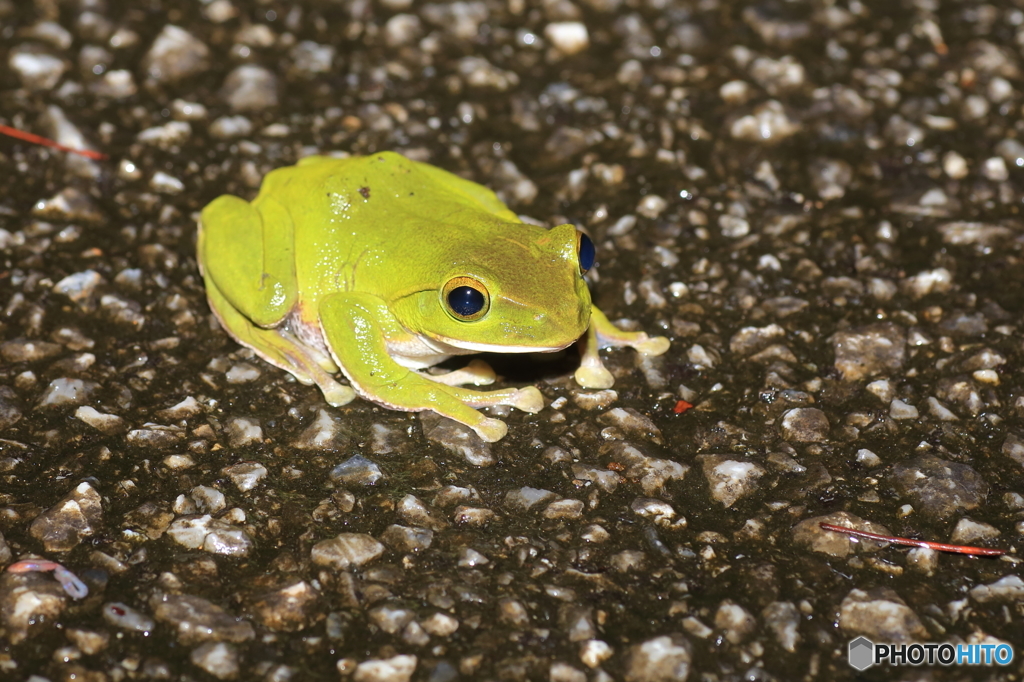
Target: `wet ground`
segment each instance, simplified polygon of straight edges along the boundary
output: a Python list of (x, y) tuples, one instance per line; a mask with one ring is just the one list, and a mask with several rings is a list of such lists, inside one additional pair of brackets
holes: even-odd
[[(871, 668), (864, 679), (1021, 679), (1024, 597), (1016, 546), (1024, 526), (1024, 389), (1021, 361), (1024, 7), (963, 2), (697, 2), (597, 0), (422, 2), (0, 0), (0, 123), (108, 154), (96, 161), (8, 138), (0, 143), (0, 566), (24, 559), (57, 561), (85, 581), (89, 596), (74, 600), (48, 572), (0, 573), (0, 678), (7, 680), (505, 680), (598, 681), (851, 679), (849, 641), (1009, 644), (1018, 654), (1009, 666)], [(447, 419), (388, 411), (363, 401), (330, 409), (319, 394), (242, 349), (217, 327), (206, 302), (194, 254), (196, 212), (222, 192), (252, 198), (265, 172), (316, 152), (369, 153), (390, 148), (493, 187), (515, 212), (550, 225), (571, 221), (589, 232), (598, 248), (597, 304), (622, 325), (671, 337), (670, 352), (646, 360), (625, 349), (608, 352), (614, 391), (583, 391), (572, 382), (576, 354), (494, 360), (507, 382), (539, 385), (548, 406), (536, 415), (501, 410), (510, 435), (490, 446)], [(850, 540), (819, 528), (819, 521), (918, 538), (1008, 549), (1006, 558), (978, 558)]]

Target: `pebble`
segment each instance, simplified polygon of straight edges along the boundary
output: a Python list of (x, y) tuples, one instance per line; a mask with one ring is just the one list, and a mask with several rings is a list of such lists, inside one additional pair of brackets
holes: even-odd
[(136, 136), (137, 141), (144, 144), (154, 146), (163, 150), (172, 150), (180, 146), (189, 140), (192, 134), (192, 126), (186, 121), (171, 121), (166, 124), (145, 129)]
[(213, 121), (210, 125), (209, 131), (212, 136), (219, 139), (230, 139), (250, 136), (254, 129), (253, 123), (249, 118), (238, 115), (233, 116), (222, 116)]
[(981, 172), (984, 177), (994, 182), (1003, 182), (1009, 179), (1009, 173), (1005, 161), (1002, 157), (997, 156), (986, 159), (983, 163), (981, 168)]
[(221, 519), (214, 519), (208, 514), (199, 516), (187, 515), (175, 520), (167, 530), (168, 535), (179, 544), (190, 549), (201, 549), (212, 554), (218, 554), (232, 556), (247, 556), (253, 547), (253, 540), (245, 529)]
[(334, 448), (341, 445), (345, 435), (340, 420), (334, 416), (324, 408), (318, 408), (315, 419), (308, 425), (290, 445), (300, 450), (310, 450), (317, 451)]
[(823, 411), (817, 408), (802, 407), (789, 410), (783, 413), (779, 423), (779, 427), (782, 438), (791, 443), (817, 443), (827, 441), (829, 437), (830, 425), (827, 417)]
[(20, 644), (29, 638), (50, 628), (58, 622), (68, 602), (68, 597), (59, 584), (50, 577), (38, 572), (20, 573), (12, 573), (4, 571), (0, 576), (0, 625), (6, 640), (13, 645)]
[(67, 65), (63, 59), (48, 53), (39, 50), (30, 45), (21, 45), (11, 50), (8, 56), (8, 67), (17, 74), (23, 87), (33, 91), (45, 91), (54, 89), (66, 71)]
[(411, 678), (416, 669), (418, 660), (415, 655), (399, 655), (386, 659), (369, 659), (357, 664), (353, 677), (354, 682), (408, 682)]
[(504, 500), (505, 506), (518, 511), (528, 511), (535, 507), (549, 503), (558, 497), (554, 492), (547, 490), (528, 487), (524, 487), (518, 489), (509, 491), (506, 495)]
[(431, 509), (415, 496), (408, 494), (399, 501), (396, 511), (402, 519), (408, 523), (435, 531), (439, 531), (448, 527), (449, 523), (439, 514)]
[[(22, 419), (23, 415), (17, 396), (14, 390), (7, 386), (0, 386), (0, 430), (6, 429), (12, 426)], [(3, 563), (1, 556), (0, 563)]]
[(430, 529), (405, 526), (392, 523), (381, 536), (381, 540), (393, 549), (400, 552), (411, 553), (419, 552), (428, 549), (432, 543), (434, 532)]
[(497, 514), (492, 510), (484, 508), (463, 505), (455, 508), (452, 514), (453, 522), (457, 525), (461, 525), (473, 527), (481, 527), (486, 525), (493, 521), (497, 518)]
[(588, 481), (593, 483), (601, 490), (608, 493), (614, 492), (623, 479), (618, 473), (609, 470), (588, 465), (581, 463), (572, 463), (571, 468), (572, 474), (575, 479), (582, 481)]
[(267, 591), (261, 591), (251, 596), (247, 601), (248, 610), (261, 625), (275, 632), (297, 632), (307, 629), (324, 618), (323, 608), (324, 604), (323, 596), (319, 590), (304, 580), (293, 580), (277, 588)]
[[(614, 651), (606, 642), (596, 639), (590, 639), (583, 642), (580, 647), (580, 660), (588, 667), (592, 669), (596, 668), (613, 655)], [(684, 677), (677, 679), (686, 679)]]
[(102, 77), (90, 86), (91, 91), (99, 97), (115, 100), (122, 100), (130, 98), (136, 95), (138, 91), (133, 74), (126, 69), (108, 70)]
[(615, 403), (618, 399), (618, 392), (609, 389), (594, 391), (587, 391), (573, 390), (570, 395), (574, 403), (585, 410), (590, 410), (603, 409)]
[(552, 502), (546, 507), (542, 513), (542, 517), (546, 519), (567, 519), (574, 520), (582, 517), (585, 507), (583, 501), (572, 499), (564, 499)]
[(980, 475), (968, 465), (942, 459), (933, 455), (926, 454), (896, 464), (892, 470), (891, 477), (894, 485), (901, 498), (908, 500), (919, 511), (932, 519), (943, 520), (962, 510), (970, 511), (982, 506), (988, 491), (988, 486)]
[(445, 613), (440, 612), (436, 612), (424, 620), (422, 624), (423, 629), (431, 635), (442, 638), (448, 637), (458, 630), (459, 626), (459, 621), (455, 618)]
[(127, 444), (138, 447), (150, 449), (168, 449), (176, 446), (184, 439), (185, 435), (181, 428), (174, 426), (165, 426), (151, 423), (142, 428), (130, 430), (127, 435)]
[(889, 410), (890, 417), (896, 420), (915, 420), (919, 419), (919, 412), (916, 407), (899, 399), (895, 399), (890, 403)]
[(907, 643), (926, 640), (928, 632), (917, 615), (891, 588), (873, 588), (867, 591), (855, 588), (849, 592), (842, 602), (839, 609), (838, 625), (845, 635), (851, 638), (862, 635), (875, 642)]
[(360, 455), (355, 455), (336, 466), (330, 473), (330, 479), (345, 486), (374, 486), (385, 477), (377, 464)]
[(761, 614), (767, 628), (771, 631), (780, 647), (791, 653), (795, 652), (802, 638), (799, 632), (801, 617), (798, 608), (792, 602), (773, 602), (764, 607)]
[(299, 73), (309, 77), (319, 74), (330, 73), (336, 54), (336, 49), (332, 45), (320, 44), (313, 41), (305, 40), (295, 45), (290, 52), (293, 68)]
[(150, 79), (162, 84), (170, 84), (184, 80), (200, 73), (209, 67), (210, 52), (208, 47), (201, 41), (185, 30), (172, 24), (167, 24), (159, 33), (143, 59), (142, 65)]
[(165, 623), (171, 627), (178, 642), (183, 645), (190, 646), (204, 642), (234, 642), (239, 643), (255, 638), (255, 631), (251, 623), (228, 613), (221, 607), (206, 599), (197, 596), (184, 594), (157, 594), (150, 599), (149, 606), (156, 620)]
[(962, 179), (967, 176), (969, 171), (966, 159), (958, 153), (954, 151), (949, 151), (943, 155), (942, 162), (944, 172), (952, 179)]
[(741, 117), (734, 121), (730, 127), (730, 134), (734, 139), (765, 144), (777, 144), (801, 131), (802, 125), (790, 118), (782, 104), (776, 100), (770, 100), (756, 107), (753, 114)]
[(378, 629), (388, 634), (394, 635), (398, 633), (414, 620), (415, 615), (413, 611), (394, 604), (386, 603), (370, 609), (367, 614), (369, 622)]
[[(74, 417), (94, 428), (102, 433), (111, 434), (121, 432), (127, 429), (126, 422), (120, 417), (116, 415), (101, 412), (90, 406), (79, 406), (74, 413)], [(2, 416), (0, 416), (0, 423), (2, 423)]]
[(625, 476), (634, 481), (638, 481), (645, 495), (652, 496), (663, 496), (665, 487), (671, 480), (681, 481), (689, 470), (689, 466), (671, 459), (666, 459), (649, 456), (630, 444), (622, 442), (613, 442), (602, 446), (600, 453), (623, 467)]
[(254, 65), (240, 65), (228, 74), (220, 91), (220, 96), (231, 109), (236, 112), (258, 112), (278, 106), (278, 86), (277, 77), (270, 71), (260, 66)]
[(59, 502), (36, 517), (29, 527), (30, 534), (37, 540), (42, 542), (47, 552), (62, 552), (71, 550), (87, 538), (95, 534), (103, 523), (103, 508), (101, 496), (89, 482), (83, 482), (78, 485)]
[(310, 558), (315, 565), (327, 567), (337, 570), (345, 570), (351, 567), (360, 567), (380, 557), (385, 552), (385, 547), (370, 535), (358, 533), (341, 533), (336, 537), (316, 543), (312, 548)]
[(402, 13), (393, 16), (384, 24), (384, 38), (386, 46), (393, 48), (410, 45), (417, 41), (422, 35), (423, 31), (420, 19), (415, 15)]
[(204, 407), (194, 397), (189, 396), (174, 405), (170, 407), (156, 412), (154, 416), (163, 421), (173, 421), (184, 420), (202, 413)]
[(94, 199), (88, 194), (74, 187), (66, 187), (48, 199), (42, 199), (33, 206), (32, 215), (50, 221), (72, 223), (76, 222), (99, 223), (104, 221), (104, 215), (99, 209)]
[(923, 271), (903, 280), (900, 287), (901, 291), (915, 299), (919, 299), (934, 293), (946, 294), (952, 289), (952, 274), (948, 269), (939, 267), (932, 270)]
[(1019, 576), (1013, 574), (1002, 577), (992, 583), (977, 585), (970, 589), (968, 593), (972, 600), (982, 604), (996, 602), (1019, 602), (1024, 601), (1024, 581)]
[(462, 424), (442, 417), (431, 411), (422, 411), (417, 414), (422, 425), (424, 435), (428, 441), (435, 443), (454, 455), (460, 456), (471, 465), (479, 467), (486, 467), (493, 466), (497, 460), (492, 451), (492, 445), (479, 438), (473, 430)]
[(236, 648), (222, 642), (209, 642), (195, 648), (190, 654), (189, 659), (193, 664), (220, 680), (236, 679), (240, 670), (239, 655)]
[(145, 614), (121, 602), (111, 602), (103, 605), (101, 612), (104, 620), (111, 625), (120, 629), (133, 632), (148, 633), (152, 632), (156, 626), (155, 621)]
[(964, 517), (959, 520), (952, 531), (950, 538), (950, 543), (954, 544), (971, 545), (988, 540), (993, 539), (1000, 536), (1000, 531), (992, 525), (980, 522)]
[(498, 91), (505, 91), (515, 87), (519, 84), (519, 77), (514, 71), (506, 71), (496, 67), (484, 58), (476, 56), (465, 56), (458, 62), (458, 71), (468, 86), (481, 89), (492, 89)]
[(900, 327), (892, 323), (879, 323), (837, 332), (831, 338), (835, 359), (834, 366), (845, 381), (859, 381), (863, 379), (891, 373), (895, 374), (901, 370), (906, 360), (906, 332)]
[(691, 645), (680, 633), (655, 637), (629, 647), (626, 656), (626, 667), (624, 679), (628, 682), (673, 682), (684, 681), (688, 678), (692, 662)]
[(758, 488), (758, 482), (766, 473), (763, 467), (742, 457), (731, 455), (701, 455), (697, 457), (701, 462), (703, 472), (713, 499), (728, 508), (742, 498), (753, 494)]
[(623, 433), (626, 438), (638, 438), (648, 440), (660, 445), (664, 443), (662, 434), (651, 418), (632, 408), (626, 408), (616, 407), (602, 414), (597, 418), (599, 423), (615, 427)]
[(720, 605), (715, 614), (714, 621), (715, 628), (722, 632), (726, 640), (735, 645), (740, 644), (750, 636), (757, 628), (757, 620), (741, 606), (729, 600), (725, 600)]
[(579, 53), (587, 49), (590, 43), (589, 34), (586, 25), (580, 22), (569, 21), (567, 22), (553, 22), (544, 27), (544, 35), (554, 48), (564, 55), (571, 56)]
[(64, 349), (60, 344), (43, 341), (22, 338), (18, 338), (0, 343), (0, 356), (8, 363), (29, 362), (34, 362), (55, 357), (63, 353)]
[(793, 542), (812, 551), (843, 559), (855, 553), (872, 553), (880, 550), (885, 543), (861, 538), (854, 538), (845, 534), (820, 528), (820, 523), (825, 523), (878, 534), (892, 535), (889, 529), (880, 524), (866, 520), (849, 512), (841, 511), (802, 520), (794, 527), (792, 533)]

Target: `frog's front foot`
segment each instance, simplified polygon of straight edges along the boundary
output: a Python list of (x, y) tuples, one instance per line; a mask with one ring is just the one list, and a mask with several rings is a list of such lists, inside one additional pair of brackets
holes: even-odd
[(333, 385), (327, 386), (321, 385), (321, 389), (327, 403), (334, 407), (339, 407), (347, 404), (353, 400), (356, 396), (355, 392), (351, 387), (334, 382)]
[(596, 363), (587, 363), (586, 358), (579, 368), (575, 371), (574, 376), (576, 381), (581, 387), (589, 389), (604, 389), (611, 388), (614, 384), (614, 378), (610, 371), (605, 368), (598, 358)]

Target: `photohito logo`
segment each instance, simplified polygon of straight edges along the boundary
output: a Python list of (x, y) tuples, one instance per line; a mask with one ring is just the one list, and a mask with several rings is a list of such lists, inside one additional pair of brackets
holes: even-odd
[(860, 672), (872, 666), (887, 663), (892, 666), (913, 665), (973, 665), (977, 666), (1008, 665), (1013, 661), (1014, 652), (1011, 646), (1003, 643), (995, 644), (914, 643), (908, 644), (877, 644), (862, 636), (848, 642), (848, 664)]

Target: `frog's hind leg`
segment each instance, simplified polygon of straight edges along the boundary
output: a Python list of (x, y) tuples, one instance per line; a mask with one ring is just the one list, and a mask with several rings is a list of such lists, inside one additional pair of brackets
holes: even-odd
[(328, 403), (335, 407), (347, 404), (355, 397), (355, 390), (336, 381), (329, 371), (338, 371), (332, 360), (304, 343), (290, 332), (273, 329), (264, 329), (256, 326), (247, 318), (233, 308), (214, 283), (208, 278), (206, 286), (210, 305), (223, 328), (242, 345), (250, 348), (266, 361), (290, 373), (303, 385), (317, 384)]
[(448, 386), (459, 386), (468, 385), (481, 386), (493, 384), (496, 379), (496, 374), (489, 364), (480, 359), (474, 359), (461, 369), (439, 374), (422, 373), (426, 378)]
[(581, 339), (582, 351), (581, 365), (574, 374), (577, 383), (585, 388), (600, 389), (610, 388), (614, 383), (614, 378), (604, 366), (599, 354), (600, 348), (629, 346), (646, 356), (656, 356), (662, 354), (668, 350), (670, 343), (666, 337), (651, 337), (643, 332), (627, 332), (616, 328), (596, 306), (592, 306), (590, 325), (585, 336)]

